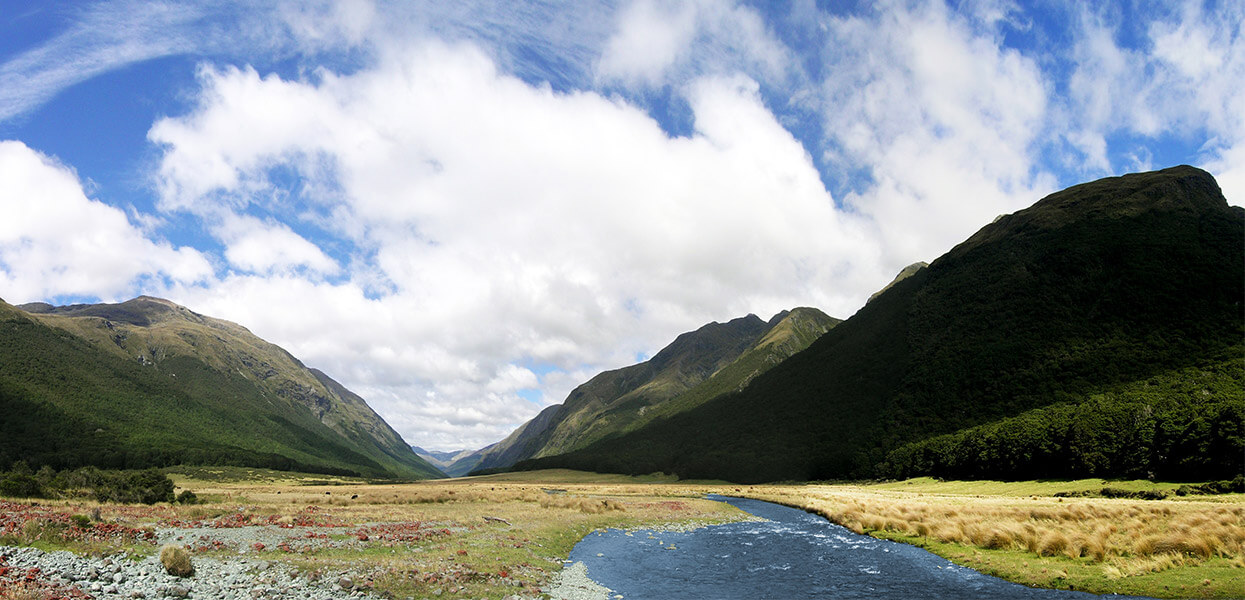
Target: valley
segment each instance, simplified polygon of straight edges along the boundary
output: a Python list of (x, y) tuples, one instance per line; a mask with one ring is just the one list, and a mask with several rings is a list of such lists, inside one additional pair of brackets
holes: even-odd
[[(699, 527), (751, 518), (728, 505), (703, 499), (710, 494), (760, 499), (803, 508), (851, 530), (919, 546), (964, 566), (1030, 586), (1171, 598), (1238, 598), (1245, 594), (1245, 579), (1237, 576), (1245, 566), (1245, 494), (1176, 496), (1177, 485), (1138, 481), (955, 482), (919, 479), (877, 484), (819, 484), (742, 486), (720, 482), (679, 481), (667, 476), (635, 477), (566, 471), (533, 472), (405, 484), (369, 483), (356, 479), (251, 468), (175, 468), (170, 474), (180, 490), (190, 489), (204, 502), (193, 505), (121, 505), (71, 499), (38, 502), (5, 501), (0, 509), (1, 598), (18, 598), (21, 591), (90, 589), (94, 597), (109, 598), (156, 588), (160, 576), (138, 572), (160, 568), (150, 559), (165, 542), (187, 546), (200, 574), (158, 585), (183, 587), (194, 597), (209, 589), (255, 597), (389, 597), (536, 598), (558, 590), (564, 561), (582, 537), (604, 529), (691, 531)], [(135, 574), (119, 583), (45, 570), (31, 580), (18, 560), (33, 561), (37, 551), (17, 550), (15, 544), (44, 551), (69, 550), (83, 557), (129, 557)], [(1133, 491), (1167, 491), (1164, 500), (1067, 496), (1107, 487)], [(227, 573), (237, 588), (213, 588), (212, 573)], [(86, 525), (66, 525), (72, 515), (93, 515)], [(137, 535), (94, 535), (103, 531), (133, 532)], [(285, 591), (262, 582), (284, 582)]]
[[(406, 597), (536, 598), (590, 585), (592, 562), (565, 562), (584, 536), (607, 529), (687, 531), (755, 518), (708, 495), (747, 498), (805, 510), (843, 528), (828, 530), (857, 546), (868, 536), (920, 547), (961, 566), (1031, 587), (1169, 598), (1245, 598), (1245, 380), (1245, 287), (1245, 209), (1229, 206), (1212, 176), (1184, 166), (1077, 185), (994, 221), (931, 263), (909, 266), (846, 321), (806, 307), (709, 323), (678, 336), (646, 361), (596, 374), (496, 443), (474, 450), (437, 452), (410, 445), (356, 393), (243, 327), (149, 295), (114, 304), (0, 306), (0, 469), (7, 468), (0, 519), (0, 598), (91, 597)], [(184, 546), (203, 567), (199, 580), (162, 575), (156, 555), (165, 544)], [(171, 495), (162, 473), (189, 496)]]

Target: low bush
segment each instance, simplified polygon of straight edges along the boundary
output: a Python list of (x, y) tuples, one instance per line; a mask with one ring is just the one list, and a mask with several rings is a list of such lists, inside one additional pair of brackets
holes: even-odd
[[(85, 495), (102, 502), (153, 504), (159, 502), (171, 502), (175, 500), (173, 482), (157, 468), (140, 471), (107, 471), (92, 467), (57, 472), (45, 466), (37, 475), (31, 473), (29, 467), (19, 461), (9, 473), (0, 473), (0, 496), (29, 498), (33, 497), (44, 498), (68, 497)], [(197, 500), (192, 493), (187, 491), (189, 499)]]
[(10, 473), (0, 480), (0, 496), (11, 497), (32, 498), (44, 497), (44, 492), (38, 482), (32, 475), (19, 473)]
[(1245, 493), (1245, 475), (1239, 475), (1231, 480), (1214, 481), (1198, 485), (1183, 485), (1176, 489), (1175, 494), (1179, 496), (1194, 495), (1208, 495), (1232, 493)]

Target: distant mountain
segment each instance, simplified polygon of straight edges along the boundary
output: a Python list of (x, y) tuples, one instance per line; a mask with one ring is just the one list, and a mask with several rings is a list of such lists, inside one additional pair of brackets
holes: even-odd
[(386, 477), (425, 478), (444, 475), (414, 454), (398, 434), (360, 398), (320, 371), (307, 368), (286, 351), (259, 338), (237, 324), (204, 316), (169, 301), (145, 296), (121, 303), (55, 307), (41, 302), (15, 307), (0, 302), (0, 412), (13, 416), (0, 425), (0, 466), (21, 458), (33, 465), (131, 467), (176, 464), (231, 464)]
[(721, 394), (734, 392), (746, 386), (752, 379), (805, 347), (839, 322), (816, 309), (799, 308), (780, 313), (767, 322), (754, 315), (738, 318), (726, 323), (710, 323), (693, 332), (683, 334), (649, 360), (628, 367), (599, 374), (573, 390), (563, 404), (548, 407), (505, 439), (481, 453), (478, 468), (491, 469), (507, 467), (521, 460), (565, 453), (637, 428), (657, 418), (663, 418), (695, 407)]
[(449, 452), (443, 451), (430, 451), (417, 446), (411, 446), (412, 450), (420, 457), (439, 467), (449, 464), (459, 455), (471, 451), (463, 450)]
[(475, 450), (461, 450), (449, 452), (439, 451), (428, 451), (416, 446), (411, 446), (416, 454), (452, 477), (459, 477), (467, 474), (478, 467), (482, 455), (495, 445), (491, 445)]
[(1245, 442), (1240, 423), (1245, 422), (1245, 210), (1228, 205), (1213, 177), (1199, 169), (1184, 166), (1094, 181), (1050, 195), (1029, 208), (996, 220), (925, 268), (913, 270), (807, 348), (756, 378), (744, 389), (567, 454), (524, 461), (518, 468), (565, 467), (621, 473), (671, 472), (683, 477), (728, 479), (743, 482), (937, 474), (1013, 478), (1129, 475), (1185, 479), (1223, 478), (1242, 473)]

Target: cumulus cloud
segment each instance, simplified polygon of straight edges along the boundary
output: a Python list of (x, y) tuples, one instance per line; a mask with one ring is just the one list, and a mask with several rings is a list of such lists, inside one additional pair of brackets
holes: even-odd
[[(224, 281), (212, 294), (231, 299), (217, 311), (289, 342), (310, 361), (330, 360), (342, 352), (311, 341), (331, 334), (338, 344), (354, 344), (367, 366), (342, 365), (347, 382), (361, 386), (414, 378), (436, 397), (418, 403), (475, 406), (509, 398), (530, 414), (540, 407), (516, 400), (515, 361), (533, 361), (570, 371), (582, 364), (619, 367), (696, 324), (755, 311), (770, 314), (802, 303), (842, 312), (852, 309), (860, 290), (836, 289), (833, 281), (871, 264), (873, 250), (855, 221), (837, 213), (807, 152), (761, 103), (755, 81), (743, 76), (702, 78), (688, 89), (697, 133), (689, 138), (669, 138), (650, 117), (630, 105), (588, 92), (560, 94), (507, 75), (474, 46), (428, 43), (391, 49), (375, 67), (345, 76), (323, 71), (309, 80), (286, 80), (249, 69), (204, 70), (200, 107), (190, 114), (158, 121), (149, 136), (165, 150), (158, 172), (164, 210), (210, 214), (216, 210), (271, 212), (286, 199), (274, 193), (273, 170), (291, 169), (338, 192), (304, 199), (301, 205), (353, 251), (354, 270), (376, 274), (384, 291), (367, 301), (369, 282), (335, 284), (241, 277)], [(302, 312), (317, 312), (313, 331), (289, 319), (293, 298), (262, 298), (287, 291), (301, 298)], [(234, 244), (225, 255), (237, 266), (260, 271), (253, 257)], [(316, 260), (299, 258), (286, 261), (321, 268)], [(344, 307), (333, 302), (343, 292), (353, 299)]]
[(226, 244), (225, 257), (233, 268), (242, 272), (266, 274), (301, 269), (305, 269), (313, 274), (334, 275), (341, 271), (341, 267), (318, 247), (293, 231), (284, 224), (270, 221), (266, 222), (255, 218), (230, 214), (217, 229), (217, 235)]
[[(1154, 139), (1206, 139), (1200, 151), (1201, 164), (1217, 176), (1230, 202), (1245, 202), (1245, 96), (1239, 93), (1239, 83), (1245, 76), (1245, 38), (1239, 34), (1245, 23), (1245, 7), (1234, 5), (1218, 6), (1212, 14), (1199, 2), (1184, 2), (1167, 13), (1157, 15), (1142, 27), (1142, 44), (1127, 46), (1120, 41), (1125, 21), (1085, 7), (1078, 15), (1079, 34), (1072, 55), (1076, 65), (1069, 79), (1070, 101), (1065, 108), (1072, 116), (1070, 139), (1094, 168), (1113, 173), (1118, 167), (1110, 163), (1110, 139), (1122, 134)], [(1139, 152), (1151, 153), (1144, 145)], [(1133, 149), (1124, 147), (1126, 156)]]
[(702, 0), (686, 2), (665, 2), (654, 0), (637, 0), (618, 11), (615, 31), (606, 42), (596, 67), (596, 76), (603, 81), (638, 87), (659, 87), (665, 84), (679, 86), (698, 75), (725, 75), (741, 71), (765, 81), (781, 82), (797, 75), (798, 65), (791, 50), (776, 38), (762, 18), (753, 10), (733, 2)]
[(0, 286), (9, 302), (25, 302), (64, 296), (91, 296), (113, 298), (133, 292), (142, 280), (155, 285), (170, 283), (191, 284), (210, 278), (213, 272), (209, 261), (197, 250), (149, 240), (127, 217), (123, 211), (88, 197), (74, 170), (16, 141), (0, 141), (0, 215)]
[(935, 258), (995, 216), (1021, 208), (1055, 186), (1054, 178), (1037, 169), (1035, 157), (1045, 124), (1048, 90), (1038, 64), (1018, 51), (1001, 47), (996, 36), (997, 16), (984, 23), (950, 11), (938, 1), (909, 5), (891, 2), (867, 14), (827, 18), (825, 24), (833, 43), (826, 48), (829, 74), (823, 85), (829, 163), (868, 171), (871, 181), (845, 198), (855, 209), (871, 217), (886, 254), (882, 261), (892, 271), (905, 264)]

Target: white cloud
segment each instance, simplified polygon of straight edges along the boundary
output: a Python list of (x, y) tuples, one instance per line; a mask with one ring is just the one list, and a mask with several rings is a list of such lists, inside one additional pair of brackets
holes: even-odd
[(153, 242), (131, 223), (123, 211), (87, 197), (77, 176), (71, 169), (17, 141), (0, 141), (0, 208), (0, 285), (8, 302), (25, 302), (69, 295), (98, 296), (112, 298), (131, 293), (142, 279), (153, 279), (157, 286), (166, 280), (186, 284), (202, 281), (212, 276), (211, 264), (197, 251), (187, 247), (175, 248), (165, 242)]
[(1037, 170), (1035, 156), (1047, 118), (1047, 85), (1037, 64), (1014, 50), (1001, 48), (994, 29), (999, 17), (984, 25), (949, 11), (940, 1), (909, 5), (890, 3), (867, 15), (829, 18), (826, 22), (830, 41), (825, 50), (828, 62), (823, 107), (830, 146), (829, 162), (869, 171), (872, 181), (845, 198), (857, 210), (871, 217), (884, 252), (877, 286), (906, 263), (935, 258), (997, 215), (1026, 206), (1054, 186), (1053, 178)]
[(85, 10), (68, 30), (44, 44), (0, 65), (0, 122), (25, 113), (50, 99), (64, 88), (124, 65), (189, 49), (188, 40), (182, 36), (168, 35), (169, 31), (193, 21), (201, 16), (196, 8), (189, 5), (140, 2), (122, 2), (114, 5), (94, 6)]
[[(201, 310), (251, 324), (316, 365), (330, 359), (351, 388), (383, 389), (406, 382), (436, 393), (436, 405), (492, 406), (493, 431), (504, 434), (516, 411), (530, 417), (538, 408), (516, 395), (515, 361), (549, 363), (563, 370), (620, 367), (706, 321), (812, 304), (844, 314), (871, 290), (836, 286), (866, 270), (876, 252), (855, 220), (837, 213), (806, 151), (762, 105), (755, 82), (745, 77), (704, 78), (688, 88), (697, 133), (689, 138), (670, 138), (651, 118), (631, 106), (590, 93), (558, 94), (499, 73), (491, 60), (471, 46), (422, 45), (392, 48), (375, 67), (346, 76), (323, 72), (310, 81), (287, 81), (245, 69), (204, 70), (201, 106), (191, 114), (158, 122), (149, 135), (165, 149), (159, 171), (164, 209), (210, 215), (219, 210), (276, 214), (292, 200), (273, 193), (272, 170), (291, 169), (338, 192), (301, 203), (387, 285), (369, 301), (367, 280), (334, 285), (290, 278), (233, 277), (194, 302)], [(377, 404), (429, 403), (418, 394)], [(419, 442), (419, 428), (403, 431)]]
[(791, 51), (775, 37), (761, 17), (753, 10), (733, 2), (702, 0), (686, 2), (665, 2), (654, 0), (637, 0), (617, 12), (615, 30), (606, 42), (596, 66), (597, 77), (606, 82), (616, 82), (635, 87), (659, 87), (667, 82), (679, 86), (701, 75), (727, 75), (742, 72), (769, 82), (784, 82), (800, 70)]
[(228, 215), (218, 230), (218, 235), (226, 245), (225, 256), (231, 266), (240, 271), (263, 274), (286, 272), (302, 268), (319, 275), (334, 275), (341, 271), (340, 266), (316, 246), (281, 223), (264, 221), (251, 217)]
[(622, 11), (619, 18), (619, 30), (607, 43), (599, 67), (603, 74), (627, 81), (637, 81), (651, 85), (657, 84), (664, 73), (688, 48), (696, 32), (696, 8), (694, 3), (676, 3), (665, 5), (650, 1), (638, 1)]
[(1240, 82), (1245, 79), (1245, 39), (1239, 34), (1245, 23), (1245, 7), (1229, 3), (1208, 13), (1200, 2), (1184, 2), (1167, 14), (1160, 14), (1147, 21), (1143, 43), (1127, 48), (1118, 40), (1123, 23), (1085, 9), (1079, 14), (1080, 26), (1072, 56), (1077, 66), (1069, 79), (1070, 101), (1065, 108), (1075, 129), (1071, 141), (1088, 157), (1093, 168), (1112, 173), (1148, 163), (1149, 149), (1113, 149), (1123, 155), (1122, 164), (1110, 165), (1108, 139), (1121, 133), (1149, 138), (1205, 139), (1200, 163), (1217, 177), (1229, 201), (1239, 204), (1245, 201), (1245, 95), (1240, 94)]

